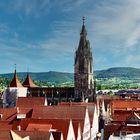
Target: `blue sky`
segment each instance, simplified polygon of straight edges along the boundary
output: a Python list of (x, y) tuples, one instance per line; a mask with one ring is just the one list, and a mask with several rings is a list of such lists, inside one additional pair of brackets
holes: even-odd
[(14, 64), (17, 64), (17, 71), (27, 71), (27, 67), (31, 71), (37, 72), (48, 71), (54, 71), (73, 72), (74, 56), (75, 49), (78, 47), (80, 30), (82, 25), (82, 16), (86, 16), (86, 26), (88, 33), (88, 39), (90, 40), (90, 44), (93, 51), (94, 68), (95, 70), (121, 66), (140, 67), (140, 0), (11, 0), (0, 0), (0, 73), (13, 72)]

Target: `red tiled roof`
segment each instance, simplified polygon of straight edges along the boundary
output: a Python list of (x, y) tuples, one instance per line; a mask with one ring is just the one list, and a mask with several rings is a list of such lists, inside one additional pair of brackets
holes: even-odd
[(98, 95), (97, 98), (97, 100), (114, 100), (122, 98), (118, 95), (111, 96), (109, 95)]
[(135, 109), (140, 110), (140, 101), (132, 100), (114, 100), (112, 101), (111, 102), (111, 106), (113, 110), (131, 110)]
[(31, 110), (32, 112), (32, 108), (25, 108), (17, 107), (17, 114), (28, 114)]
[(83, 126), (85, 117), (86, 109), (88, 107), (84, 106), (49, 106), (45, 107), (41, 106), (39, 107), (34, 107), (33, 111), (32, 118), (41, 119), (72, 119), (72, 121), (77, 120), (78, 122), (83, 121), (83, 123), (80, 125), (82, 125), (81, 128), (83, 132)]
[(92, 125), (94, 113), (95, 105), (97, 104), (93, 103), (89, 103), (77, 102), (62, 102), (57, 105), (62, 106), (84, 106), (88, 108), (89, 115), (90, 121), (91, 126)]
[(2, 114), (2, 119), (1, 117), (0, 122), (4, 121), (9, 123), (13, 123), (11, 122), (14, 121), (17, 117), (17, 115), (21, 114), (25, 114), (27, 118), (28, 117), (31, 117), (32, 113), (32, 109), (26, 108), (17, 108), (19, 109), (13, 108), (0, 108), (0, 114)]
[[(66, 120), (60, 119), (22, 119), (20, 124), (19, 125), (21, 126), (21, 130), (30, 130), (30, 124), (34, 124), (36, 125), (38, 129), (35, 130), (40, 130), (42, 129), (41, 127), (42, 125), (44, 130), (45, 125), (44, 127), (43, 124), (46, 125), (46, 124), (50, 126), (51, 123), (52, 127), (51, 130), (52, 128), (52, 132), (53, 130), (60, 131), (63, 133), (64, 140), (66, 140), (68, 132), (69, 125), (70, 121), (70, 119), (64, 119)], [(29, 127), (28, 129), (28, 124), (29, 126)]]
[(12, 128), (10, 129), (14, 130), (17, 130), (18, 125), (19, 127), (20, 121), (21, 120), (17, 120), (12, 123)]
[(135, 115), (136, 113), (139, 117), (140, 115), (140, 111), (134, 111), (130, 110), (132, 111), (122, 110), (118, 110), (113, 112), (115, 113), (112, 115), (112, 117), (113, 121), (120, 122), (126, 121), (127, 119)]
[(104, 130), (104, 140), (108, 140), (109, 136), (113, 133), (115, 134), (119, 134), (121, 132), (129, 132), (136, 133), (140, 133), (140, 126), (139, 125), (135, 126), (130, 126), (119, 124), (112, 123), (110, 124), (105, 125)]
[(9, 85), (9, 87), (23, 87), (19, 80), (17, 74), (15, 69), (15, 71), (14, 76), (12, 80)]
[(83, 120), (85, 119), (86, 107), (84, 106), (39, 106), (37, 107), (38, 106), (34, 107), (33, 111), (32, 118), (45, 119), (78, 119)]
[[(10, 130), (12, 127), (12, 125), (11, 125), (7, 122), (0, 121), (0, 131), (6, 131)], [(1, 133), (2, 132), (0, 132), (0, 133)]]
[(50, 124), (43, 124), (45, 123), (42, 124), (38, 123), (40, 124), (34, 123), (29, 123), (27, 127), (26, 131), (45, 131), (49, 132), (52, 127), (52, 125)]
[(64, 140), (67, 140), (68, 130), (69, 130), (70, 120), (66, 120), (56, 119), (50, 119), (52, 120), (48, 120), (48, 123), (52, 124), (52, 129), (56, 129), (57, 131), (61, 131), (63, 134)]
[[(21, 119), (21, 120), (19, 124), (21, 126), (21, 130), (26, 130), (27, 127), (31, 120), (30, 118), (24, 118), (26, 119)], [(14, 130), (17, 130), (17, 126), (16, 129)]]
[(2, 114), (2, 119), (1, 117), (0, 121), (11, 121), (15, 119), (17, 114), (17, 110), (14, 108), (0, 108), (0, 114)]
[(50, 132), (36, 131), (37, 132), (31, 131), (13, 131), (23, 138), (24, 137), (29, 136), (30, 138), (30, 140), (50, 140)]
[(33, 109), (31, 108), (21, 108), (17, 107), (17, 118), (20, 119), (25, 118), (23, 117), (30, 118), (31, 118)]
[(1, 130), (0, 133), (0, 140), (12, 140), (10, 133), (10, 131), (6, 130)]
[[(19, 125), (21, 126), (21, 130), (27, 130), (30, 123), (33, 124), (39, 125), (44, 124), (50, 125), (50, 124), (52, 125), (52, 129), (59, 129), (56, 131), (60, 131), (65, 130), (60, 128), (62, 124), (66, 122), (64, 121), (69, 121), (69, 118), (68, 120), (56, 119), (31, 119), (27, 118), (29, 119), (25, 118), (27, 119), (22, 119)], [(82, 120), (72, 120), (72, 122), (74, 129), (75, 136), (77, 137), (78, 133), (78, 125), (80, 125), (81, 131), (82, 132), (83, 132), (84, 126), (84, 121)], [(56, 125), (54, 125), (54, 123), (57, 124), (57, 128)], [(59, 125), (60, 123), (60, 127)]]
[(42, 107), (45, 103), (45, 98), (43, 97), (18, 97), (17, 101), (16, 102), (16, 106), (19, 107), (29, 108), (33, 108), (34, 106), (38, 106), (42, 105)]
[(36, 87), (38, 86), (34, 84), (31, 78), (29, 73), (27, 73), (27, 76), (25, 80), (22, 85), (25, 87)]
[(78, 102), (61, 102), (57, 105), (63, 105), (67, 106), (65, 105), (70, 106), (77, 106), (75, 105), (80, 106), (94, 106), (95, 104), (96, 103), (92, 103)]
[(118, 112), (115, 111), (115, 112), (112, 116), (113, 121), (119, 121), (117, 122), (121, 121), (125, 121), (126, 120), (129, 115), (130, 117), (131, 112), (129, 111), (130, 112), (126, 111), (118, 111), (120, 112), (116, 111)]

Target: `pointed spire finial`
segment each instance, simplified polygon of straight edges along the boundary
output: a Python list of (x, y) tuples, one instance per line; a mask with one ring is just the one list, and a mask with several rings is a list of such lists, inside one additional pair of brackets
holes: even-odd
[(16, 64), (14, 64), (15, 66), (15, 71), (16, 69)]
[(29, 73), (29, 67), (27, 67), (27, 73)]
[(85, 25), (85, 17), (84, 15), (82, 19), (83, 21), (83, 25)]
[(87, 32), (85, 26), (85, 17), (83, 15), (82, 21), (83, 19), (83, 23), (80, 35), (83, 36), (83, 35), (86, 36), (87, 34)]
[(16, 64), (14, 64), (15, 66), (15, 75), (16, 73)]

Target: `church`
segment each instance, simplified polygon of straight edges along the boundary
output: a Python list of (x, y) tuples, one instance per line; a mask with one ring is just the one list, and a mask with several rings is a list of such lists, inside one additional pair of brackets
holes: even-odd
[[(95, 83), (93, 71), (93, 64), (92, 51), (90, 47), (90, 43), (87, 39), (87, 32), (85, 24), (85, 17), (83, 17), (83, 21), (81, 30), (80, 34), (80, 38), (78, 47), (75, 53), (74, 68), (74, 87), (39, 87), (34, 84), (30, 76), (29, 71), (25, 80), (22, 85), (18, 79), (18, 76), (16, 72), (16, 67), (13, 78), (11, 82), (5, 90), (3, 95), (5, 107), (11, 107), (15, 106), (15, 102), (18, 97), (29, 97), (38, 96), (40, 97), (45, 96), (47, 99), (49, 104), (54, 105), (59, 103), (60, 102), (74, 102), (72, 101), (79, 102), (91, 102), (95, 101), (96, 97), (95, 88)], [(12, 98), (12, 103), (10, 103), (9, 98)], [(12, 90), (12, 94), (8, 93)], [(7, 106), (8, 103), (11, 106)], [(14, 94), (13, 91), (17, 92)], [(13, 93), (15, 96), (13, 97)]]
[(83, 16), (83, 23), (80, 35), (80, 39), (78, 48), (75, 53), (75, 57), (74, 72), (74, 80), (75, 86), (74, 84), (75, 99), (81, 101), (81, 100), (84, 101), (86, 100), (93, 101), (95, 97), (94, 98), (95, 92), (95, 86), (93, 78), (93, 63), (92, 52), (90, 47), (90, 43), (88, 39), (87, 41), (87, 33), (85, 25), (85, 19)]

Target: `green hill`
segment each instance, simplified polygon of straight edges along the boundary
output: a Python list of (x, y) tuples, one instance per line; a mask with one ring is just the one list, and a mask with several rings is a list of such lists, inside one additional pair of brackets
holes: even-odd
[[(37, 73), (31, 72), (30, 73), (31, 78), (36, 81), (49, 82), (59, 83), (68, 82), (72, 82), (73, 80), (73, 74), (71, 73), (58, 72), (52, 71), (48, 71), (50, 72), (41, 72)], [(13, 73), (8, 73), (10, 74), (0, 74), (0, 77), (3, 78), (12, 79), (13, 75)], [(26, 78), (27, 73), (25, 72), (19, 72), (18, 75), (19, 79), (23, 79), (22, 80)]]
[(97, 79), (100, 78), (119, 78), (134, 79), (140, 79), (140, 69), (136, 68), (128, 67), (113, 67), (115, 68), (110, 68), (106, 70), (96, 71), (95, 72), (95, 76)]
[[(140, 69), (136, 68), (128, 67), (113, 67), (115, 68), (110, 68), (106, 70), (95, 71), (95, 77), (97, 80), (100, 79), (108, 79), (108, 80), (113, 78), (117, 78), (125, 80), (133, 80), (140, 79)], [(36, 81), (50, 82), (59, 83), (69, 82), (73, 82), (74, 78), (74, 77), (73, 73), (68, 73), (52, 71), (48, 71), (50, 72), (41, 72), (37, 73), (33, 72), (30, 72), (31, 78)], [(8, 73), (10, 74), (0, 74), (0, 77), (3, 78), (11, 79), (13, 77), (13, 73)], [(19, 79), (25, 79), (27, 73), (25, 72), (19, 72), (18, 75)]]

